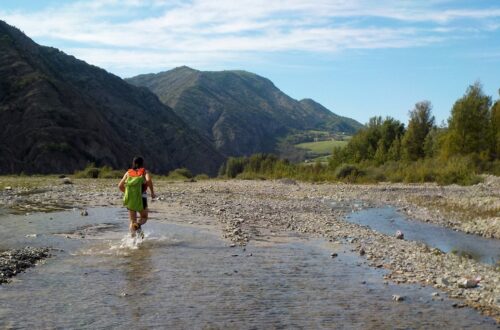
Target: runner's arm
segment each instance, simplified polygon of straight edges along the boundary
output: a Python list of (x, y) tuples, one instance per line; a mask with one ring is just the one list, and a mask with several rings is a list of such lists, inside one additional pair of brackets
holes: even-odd
[(120, 182), (119, 181), (118, 187), (121, 192), (125, 192), (125, 182), (128, 176), (128, 173), (125, 173), (123, 177)]
[(146, 182), (146, 183), (150, 190), (151, 194), (151, 198), (155, 198), (156, 196), (154, 192), (153, 183), (150, 175), (149, 172), (146, 171), (146, 176), (145, 174)]

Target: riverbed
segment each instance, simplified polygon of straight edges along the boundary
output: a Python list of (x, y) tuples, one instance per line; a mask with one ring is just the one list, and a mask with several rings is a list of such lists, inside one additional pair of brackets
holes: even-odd
[(364, 260), (345, 245), (290, 232), (277, 233), (263, 232), (244, 247), (232, 245), (221, 237), (215, 221), (207, 217), (166, 212), (153, 214), (145, 229), (146, 239), (131, 239), (127, 233), (127, 215), (121, 208), (88, 208), (88, 216), (81, 216), (79, 210), (41, 214), (0, 216), (2, 227), (9, 230), (0, 233), (3, 249), (25, 246), (52, 246), (52, 256), (39, 265), (15, 277), (11, 283), (0, 287), (0, 323), (9, 328), (138, 328), (145, 327), (192, 328), (392, 328), (496, 328), (495, 321), (470, 308), (453, 308), (459, 302), (422, 285), (398, 285), (384, 281), (385, 270), (369, 267)]
[[(480, 238), (475, 232), (487, 237), (498, 230), (495, 210), (499, 203), (500, 181), (491, 179), (473, 187), (387, 184), (361, 186), (340, 184), (308, 184), (291, 180), (265, 181), (212, 180), (197, 182), (175, 182), (155, 180), (158, 199), (151, 202), (152, 228), (156, 222), (210, 231), (226, 250), (248, 252), (264, 239), (275, 242), (278, 237), (318, 242), (330, 261), (341, 260), (348, 254), (358, 260), (348, 268), (368, 274), (373, 271), (384, 286), (395, 286), (402, 291), (384, 297), (392, 301), (392, 295), (407, 297), (416, 285), (431, 291), (433, 300), (450, 298), (449, 304), (458, 313), (467, 306), (500, 322), (500, 271), (495, 264), (450, 251), (443, 250), (423, 240), (414, 239), (409, 231), (404, 240), (395, 239), (394, 233), (347, 221), (349, 216), (373, 208), (382, 208), (392, 205), (395, 211), (408, 222), (427, 223), (471, 235), (473, 241)], [(47, 263), (66, 255), (56, 250), (72, 251), (84, 243), (104, 242), (99, 235), (119, 235), (106, 238), (120, 243), (126, 229), (126, 214), (118, 210), (121, 206), (121, 194), (116, 187), (116, 180), (74, 180), (72, 184), (62, 184), (60, 179), (41, 179), (36, 187), (26, 186), (25, 178), (9, 178), (10, 189), (0, 191), (0, 203), (5, 209), (4, 214), (16, 214), (24, 220), (25, 232), (18, 240), (3, 236), (4, 248), (19, 248), (25, 245), (45, 247), (44, 239), (50, 238), (53, 258), (45, 259)], [(93, 221), (101, 209), (117, 208), (122, 220), (114, 222), (105, 217)], [(81, 223), (69, 225), (67, 219), (59, 218), (61, 209), (74, 213)], [(465, 280), (479, 277), (482, 281), (474, 288), (461, 288), (460, 284)], [(462, 212), (460, 207), (449, 207), (467, 199), (467, 212)], [(26, 274), (32, 274), (42, 267), (27, 269)], [(79, 215), (86, 209), (90, 210), (88, 218)], [(109, 246), (103, 251), (122, 251)], [(242, 253), (237, 252), (238, 256), (230, 257), (239, 261)], [(40, 226), (45, 216), (49, 223)], [(101, 249), (103, 244), (97, 244), (93, 249)], [(20, 277), (13, 277), (13, 284)]]

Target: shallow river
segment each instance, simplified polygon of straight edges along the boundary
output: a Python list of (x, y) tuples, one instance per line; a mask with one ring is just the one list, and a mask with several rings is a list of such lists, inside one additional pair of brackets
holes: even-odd
[(418, 221), (409, 220), (404, 216), (391, 207), (381, 207), (379, 208), (370, 208), (355, 212), (346, 217), (346, 221), (368, 226), (377, 231), (390, 235), (394, 235), (398, 229), (404, 233), (405, 239), (419, 241), (448, 253), (456, 253), (465, 257), (473, 258), (482, 262), (492, 264), (500, 263), (500, 240), (484, 238), (477, 235), (468, 234), (432, 224)]
[[(469, 308), (454, 309), (454, 299), (432, 300), (433, 289), (412, 285), (383, 284), (383, 270), (370, 268), (357, 256), (350, 253), (348, 246), (332, 245), (318, 239), (306, 239), (295, 235), (260, 237), (245, 249), (229, 247), (214, 228), (189, 226), (187, 219), (152, 219), (145, 227), (146, 239), (138, 244), (126, 237), (126, 215), (122, 210), (101, 208), (89, 210), (89, 217), (81, 217), (78, 211), (24, 216), (0, 215), (0, 249), (28, 246), (54, 246), (53, 257), (13, 279), (11, 283), (0, 286), (0, 324), (7, 328), (145, 328), (149, 327), (170, 328), (454, 328), (496, 328), (494, 321)], [(394, 294), (406, 297), (404, 301), (398, 302), (391, 300)], [(334, 250), (339, 256), (333, 259), (329, 256)]]

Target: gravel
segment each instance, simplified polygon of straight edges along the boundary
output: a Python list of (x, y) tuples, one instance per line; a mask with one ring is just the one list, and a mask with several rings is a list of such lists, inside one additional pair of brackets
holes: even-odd
[(9, 280), (11, 278), (22, 272), (28, 268), (35, 266), (39, 261), (46, 258), (50, 256), (50, 248), (42, 248), (26, 247), (22, 249), (18, 249), (8, 250), (0, 253), (0, 284), (7, 283)]
[[(326, 184), (309, 184), (291, 180), (271, 181), (223, 181), (177, 182), (155, 181), (156, 192), (160, 197), (151, 207), (166, 214), (172, 209), (181, 209), (216, 220), (229, 244), (244, 246), (254, 238), (284, 231), (305, 233), (313, 237), (321, 237), (344, 244), (346, 248), (357, 252), (370, 266), (387, 269), (385, 280), (397, 283), (418, 283), (434, 287), (461, 301), (458, 305), (472, 306), (500, 321), (500, 270), (497, 266), (485, 264), (453, 254), (447, 254), (418, 242), (408, 241), (376, 232), (368, 228), (343, 221), (347, 213), (371, 206), (392, 205), (415, 221), (424, 221), (487, 237), (500, 238), (500, 177), (486, 177), (483, 183), (468, 187), (456, 186), (439, 186), (435, 184), (397, 184), (383, 183), (372, 185)], [(18, 212), (33, 212), (72, 207), (83, 208), (98, 206), (121, 206), (121, 194), (117, 189), (115, 180), (83, 180), (75, 179), (71, 185), (54, 185), (45, 187), (32, 195), (17, 188), (0, 191), (0, 203)], [(461, 288), (463, 281), (481, 276), (481, 281), (474, 288)]]

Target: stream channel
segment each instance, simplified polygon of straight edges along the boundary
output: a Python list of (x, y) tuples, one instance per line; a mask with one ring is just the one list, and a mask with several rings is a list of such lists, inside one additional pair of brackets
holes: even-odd
[(369, 227), (374, 230), (389, 235), (394, 235), (398, 230), (403, 233), (406, 240), (420, 241), (432, 247), (437, 248), (446, 253), (455, 253), (459, 255), (477, 260), (484, 263), (492, 264), (496, 264), (500, 263), (500, 240), (496, 239), (490, 239), (457, 231), (444, 227), (438, 226), (434, 224), (410, 220), (401, 214), (393, 207), (387, 206), (388, 207), (370, 208), (365, 209), (352, 213), (346, 217), (347, 221)]
[[(77, 210), (45, 214), (17, 215), (1, 214), (0, 219), (0, 250), (33, 246), (52, 246), (52, 257), (12, 279), (10, 283), (0, 286), (0, 327), (5, 328), (186, 328), (408, 328), (497, 328), (495, 321), (470, 308), (455, 309), (452, 305), (456, 300), (448, 299), (443, 292), (436, 300), (432, 298), (433, 288), (416, 285), (399, 285), (383, 282), (385, 271), (368, 267), (360, 257), (350, 252), (349, 246), (336, 244), (292, 234), (261, 236), (251, 241), (246, 248), (232, 247), (220, 238), (221, 232), (213, 225), (189, 225), (190, 218), (155, 214), (145, 227), (146, 239), (135, 243), (127, 236), (127, 215), (123, 210), (114, 208), (89, 208), (89, 216), (83, 218)], [(405, 296), (403, 301), (392, 301), (392, 295)], [(338, 252), (338, 258), (331, 258), (332, 251)]]

